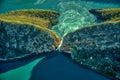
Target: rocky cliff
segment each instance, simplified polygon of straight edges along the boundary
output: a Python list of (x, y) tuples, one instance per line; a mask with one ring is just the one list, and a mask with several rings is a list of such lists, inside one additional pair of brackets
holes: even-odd
[[(21, 14), (17, 15), (13, 15), (6, 13), (8, 14), (1, 14), (0, 17), (0, 60), (2, 61), (6, 61), (16, 59), (22, 58), (29, 55), (34, 54), (42, 53), (46, 52), (50, 52), (56, 49), (60, 42), (60, 39), (54, 32), (47, 28), (47, 26), (49, 27), (51, 26), (46, 24), (48, 24), (48, 21), (38, 15), (38, 17), (32, 17), (25, 15)], [(35, 13), (35, 9), (33, 13), (30, 13), (33, 15)], [(33, 21), (34, 23), (31, 22)], [(22, 14), (22, 11), (21, 12)]]
[[(89, 27), (85, 27), (81, 29), (75, 31), (68, 34), (63, 38), (63, 42), (61, 47), (61, 51), (62, 50), (71, 54), (71, 57), (75, 60), (80, 64), (89, 68), (105, 75), (112, 79), (117, 80), (119, 80), (120, 78), (120, 24), (119, 19), (118, 21), (110, 22), (112, 21), (105, 22), (95, 25)], [(115, 18), (111, 19), (112, 20)]]
[(111, 22), (115, 21), (114, 22), (116, 21), (120, 21), (120, 8), (113, 8), (111, 9), (103, 9), (96, 10), (94, 9), (89, 11), (96, 16), (99, 20), (105, 21), (109, 22), (107, 21)]
[[(0, 60), (3, 61), (7, 61), (21, 58), (25, 57), (29, 55), (47, 52), (50, 52), (56, 50), (59, 46), (61, 50), (65, 52), (70, 53), (72, 58), (80, 64), (98, 72), (105, 75), (114, 80), (120, 80), (120, 12), (119, 7), (118, 9), (114, 9), (96, 10), (91, 10), (90, 12), (96, 15), (98, 19), (100, 19), (105, 22), (94, 25), (92, 25), (88, 27), (84, 27), (73, 32), (69, 33), (65, 36), (64, 36), (62, 42), (61, 39), (56, 34), (56, 33), (51, 30), (51, 25), (55, 25), (57, 22), (57, 18), (59, 15), (58, 13), (53, 11), (37, 10), (21, 10), (15, 11), (0, 15)], [(61, 45), (60, 43), (61, 40)]]

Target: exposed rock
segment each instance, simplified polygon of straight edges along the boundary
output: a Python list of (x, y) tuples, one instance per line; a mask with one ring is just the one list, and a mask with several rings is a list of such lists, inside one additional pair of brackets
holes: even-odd
[(11, 60), (16, 59), (22, 58), (29, 55), (34, 54), (36, 54), (46, 52), (50, 52), (56, 49), (58, 46), (60, 42), (60, 39), (55, 33), (50, 30), (49, 29), (35, 26), (26, 24), (21, 24), (13, 22), (14, 23), (4, 21), (0, 21), (0, 60), (3, 61)]
[(89, 67), (91, 69), (106, 75), (113, 79), (117, 79), (119, 78), (120, 68), (120, 22), (116, 23), (110, 23), (95, 25), (96, 26), (87, 27), (77, 30), (66, 35), (63, 39), (63, 43), (61, 47), (61, 50), (71, 53), (72, 58), (74, 59), (82, 65)]
[(114, 22), (116, 21), (120, 21), (120, 8), (115, 8), (111, 9), (102, 9), (96, 10), (94, 9), (89, 11), (92, 13), (95, 15), (96, 15), (96, 16), (99, 20), (106, 21), (114, 21)]

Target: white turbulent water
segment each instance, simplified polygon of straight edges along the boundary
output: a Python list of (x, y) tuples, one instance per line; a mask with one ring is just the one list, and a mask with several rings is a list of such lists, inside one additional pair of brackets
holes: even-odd
[(60, 8), (61, 16), (59, 18), (59, 24), (53, 27), (53, 30), (57, 32), (57, 34), (61, 37), (65, 36), (66, 34), (82, 27), (90, 25), (94, 23), (96, 19), (96, 17), (89, 13), (88, 9), (85, 5), (81, 3), (82, 4), (78, 4), (77, 2), (71, 1), (73, 2), (62, 2), (58, 5)]
[(63, 37), (68, 33), (76, 30), (77, 29), (88, 26), (96, 22), (96, 17), (88, 11), (91, 9), (96, 9), (105, 8), (109, 8), (113, 6), (116, 7), (118, 7), (118, 5), (103, 3), (87, 2), (89, 1), (85, 2), (87, 1), (75, 0), (77, 1), (67, 1), (69, 2), (62, 1), (58, 4), (59, 10), (59, 11), (61, 14), (59, 18), (59, 24), (58, 24), (54, 26), (53, 27), (52, 29), (61, 37)]
[(34, 4), (34, 5), (38, 5), (43, 3), (47, 0), (37, 0)]

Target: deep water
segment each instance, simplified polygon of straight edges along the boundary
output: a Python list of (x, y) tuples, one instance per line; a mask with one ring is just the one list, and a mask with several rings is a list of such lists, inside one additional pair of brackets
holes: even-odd
[[(120, 7), (120, 0), (0, 0), (0, 13), (5, 13), (12, 10), (25, 9), (33, 9), (31, 8), (46, 9), (55, 10), (59, 12), (61, 14), (58, 20), (59, 20), (59, 23), (52, 28), (58, 35), (62, 37), (66, 35), (66, 34), (82, 27), (88, 26), (92, 24), (97, 23), (96, 18), (95, 16), (90, 13), (89, 12), (90, 9), (97, 9), (112, 8), (116, 8)], [(54, 52), (59, 55), (54, 56), (50, 56), (40, 61), (41, 56), (33, 57), (27, 59), (14, 62), (2, 63), (0, 63), (0, 80), (10, 80), (10, 78), (13, 80), (19, 80), (14, 77), (15, 75), (15, 74), (20, 77), (23, 77), (22, 80), (45, 80), (108, 80), (107, 78), (100, 75), (94, 72), (87, 69), (85, 69), (81, 67), (74, 62), (67, 56), (61, 55), (63, 54), (58, 54), (58, 52)], [(47, 56), (46, 54), (44, 57)], [(25, 71), (25, 72), (23, 71), (24, 69)], [(50, 53), (53, 54), (55, 53)]]
[[(16, 62), (0, 63), (1, 66), (0, 71), (1, 72), (0, 76), (0, 80), (17, 80), (15, 79), (20, 80), (89, 80), (87, 79), (92, 80), (109, 80), (109, 79), (92, 71), (88, 69), (86, 69), (77, 64), (71, 59), (69, 55), (66, 55), (66, 54), (62, 52), (60, 53), (56, 51), (57, 52), (48, 53), (44, 55), (37, 55), (33, 57), (27, 58), (23, 60), (17, 61)], [(45, 56), (47, 57), (44, 57)], [(15, 69), (12, 69), (13, 68)]]

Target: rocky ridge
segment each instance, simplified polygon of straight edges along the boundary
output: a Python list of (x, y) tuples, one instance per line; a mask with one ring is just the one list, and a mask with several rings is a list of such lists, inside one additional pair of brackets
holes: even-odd
[[(23, 10), (15, 11), (0, 15), (0, 44), (0, 60), (3, 61), (7, 61), (21, 58), (25, 57), (29, 55), (41, 53), (55, 51), (59, 46), (62, 51), (72, 54), (71, 55), (72, 59), (73, 59), (81, 65), (88, 67), (88, 68), (96, 71), (105, 75), (114, 80), (119, 80), (120, 78), (120, 16), (119, 7), (118, 9), (114, 9), (110, 10), (109, 9), (105, 10), (95, 10), (89, 11), (92, 13), (96, 15), (98, 19), (100, 19), (104, 22), (94, 25), (82, 28), (70, 33), (63, 37), (63, 40), (60, 45), (61, 40), (54, 31), (50, 30), (51, 29), (51, 25), (55, 25), (57, 22), (58, 13), (53, 11), (53, 14), (52, 13), (52, 11), (48, 11), (32, 10)], [(32, 19), (36, 21), (36, 23), (33, 23)], [(53, 15), (50, 15), (48, 14), (52, 14)], [(114, 11), (112, 12), (109, 11)]]
[[(34, 17), (31, 18), (32, 20), (26, 20), (26, 18), (29, 18), (29, 14), (28, 16), (25, 14), (20, 15), (20, 14), (16, 16), (17, 15), (13, 15), (17, 18), (13, 18), (9, 12), (9, 16), (7, 12), (7, 14), (1, 14), (0, 17), (0, 49), (0, 60), (3, 61), (7, 61), (21, 58), (25, 57), (29, 55), (41, 53), (48, 52), (50, 52), (56, 49), (60, 42), (60, 38), (51, 30), (49, 29), (50, 25), (49, 25), (45, 25), (48, 24), (48, 21), (43, 19), (42, 16), (40, 19), (36, 18), (35, 17), (36, 22), (37, 23), (29, 23), (32, 21)], [(34, 11), (32, 14), (33, 16), (34, 12), (36, 15), (37, 9), (36, 11), (36, 13), (35, 10)], [(28, 12), (32, 12), (32, 10), (28, 10)], [(45, 13), (50, 12), (48, 11), (44, 11)], [(13, 14), (13, 12), (11, 13)], [(38, 24), (37, 22), (38, 20)], [(49, 26), (47, 27), (45, 26)], [(22, 11), (21, 12), (22, 14)], [(51, 12), (52, 14), (52, 11)]]
[[(71, 54), (72, 59), (73, 59), (80, 64), (98, 72), (107, 76), (111, 79), (115, 80), (119, 80), (120, 78), (120, 20), (119, 22), (120, 18), (118, 17), (113, 17), (109, 18), (109, 20), (104, 19), (104, 22), (102, 23), (87, 27), (85, 27), (81, 29), (77, 30), (66, 35), (63, 39), (63, 43), (61, 47), (59, 48), (64, 51)], [(111, 14), (112, 15), (115, 15), (117, 12), (117, 15), (120, 15), (120, 13), (118, 9), (114, 9), (110, 10), (100, 10), (100, 11), (99, 14), (102, 14), (101, 16), (104, 14), (106, 14), (106, 17), (109, 17), (108, 14), (110, 15), (110, 13), (113, 13)], [(98, 13), (99, 12), (94, 12), (94, 14), (98, 14)], [(102, 17), (99, 17), (103, 19), (105, 16)], [(113, 10), (114, 12), (109, 12)], [(99, 10), (95, 10), (95, 11), (99, 11)]]

